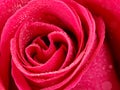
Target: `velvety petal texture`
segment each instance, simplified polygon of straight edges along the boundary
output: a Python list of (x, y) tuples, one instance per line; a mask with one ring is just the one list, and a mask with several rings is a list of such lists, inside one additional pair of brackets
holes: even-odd
[[(102, 0), (75, 0), (78, 2), (83, 5), (90, 10), (90, 13), (91, 11), (94, 15), (99, 16), (101, 16), (103, 18), (106, 25), (106, 37), (108, 44), (109, 42), (109, 48), (110, 46), (112, 53), (113, 58), (114, 56), (114, 61), (116, 64), (116, 68), (120, 69), (120, 31), (119, 29), (120, 19), (119, 15), (120, 17), (120, 0), (109, 0), (111, 1), (104, 0), (106, 1)], [(119, 75), (120, 75), (120, 72), (117, 71)]]
[[(5, 20), (0, 19), (1, 26), (0, 27), (1, 34), (0, 43), (0, 89), (2, 90), (6, 89), (17, 90), (61, 90), (118, 90), (120, 89), (119, 76), (119, 71), (118, 64), (119, 66), (120, 44), (120, 36), (119, 38), (120, 33), (117, 25), (120, 24), (119, 12), (117, 12), (119, 9), (117, 4), (112, 0), (108, 3), (107, 1), (99, 0), (74, 0), (36, 0), (26, 1), (28, 0), (20, 1), (14, 1), (10, 0), (5, 6), (10, 6), (5, 8), (0, 7), (1, 12), (0, 17), (3, 17), (5, 12)], [(13, 5), (20, 5), (19, 8)], [(4, 3), (6, 1), (2, 0), (0, 2)], [(112, 16), (116, 18), (114, 20)]]
[[(11, 70), (10, 72), (11, 69), (9, 68), (11, 67), (10, 64), (11, 60), (10, 62), (10, 48), (9, 50), (10, 46), (9, 48), (10, 43), (5, 43), (4, 42), (4, 40), (5, 42), (7, 38), (4, 38), (3, 41), (2, 40), (1, 38), (1, 34), (6, 23), (6, 22), (15, 12), (26, 4), (28, 4), (26, 3), (30, 0), (0, 0), (0, 78), (1, 84), (0, 82), (0, 87), (4, 87), (8, 88), (9, 86), (9, 81), (11, 81), (7, 78), (10, 78), (11, 75), (10, 74)], [(3, 47), (1, 43), (3, 42), (4, 43), (4, 45), (3, 45)], [(4, 46), (5, 45), (6, 46), (4, 48)], [(8, 41), (11, 39), (7, 40)], [(5, 44), (7, 44), (9, 45), (6, 45)], [(4, 49), (1, 49), (2, 48)]]

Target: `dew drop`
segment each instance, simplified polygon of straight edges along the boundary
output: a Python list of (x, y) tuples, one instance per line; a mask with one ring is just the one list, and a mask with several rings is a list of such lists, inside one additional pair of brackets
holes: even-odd
[(11, 12), (11, 9), (8, 9), (8, 12)]
[(94, 77), (91, 75), (88, 77), (91, 79)]
[(107, 81), (106, 81), (102, 83), (102, 89), (105, 90), (111, 90), (112, 89), (112, 85), (111, 82)]
[(28, 15), (24, 15), (24, 18), (28, 17), (26, 16)]
[(18, 4), (17, 7), (20, 8), (23, 6), (20, 4)]
[(40, 18), (39, 16), (39, 20), (42, 20), (41, 16)]
[(81, 83), (76, 84), (79, 86), (80, 84)]
[(109, 69), (112, 69), (113, 68), (112, 65), (109, 65)]
[(105, 67), (102, 67), (103, 70), (105, 70)]

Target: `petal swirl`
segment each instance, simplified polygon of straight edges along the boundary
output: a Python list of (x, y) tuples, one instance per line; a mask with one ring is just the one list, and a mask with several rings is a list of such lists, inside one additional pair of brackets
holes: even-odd
[[(7, 22), (4, 28), (1, 38), (0, 51), (4, 50), (10, 52), (12, 57), (11, 59), (12, 67), (12, 76), (15, 83), (20, 90), (29, 90), (33, 89), (38, 90), (38, 89), (45, 90), (57, 90), (55, 89), (64, 90), (68, 90), (75, 87), (76, 85), (87, 70), (90, 64), (98, 53), (104, 41), (105, 31), (105, 25), (103, 19), (100, 17), (93, 16), (86, 8), (79, 4), (74, 1), (62, 0), (64, 1), (58, 0), (32, 0), (26, 5), (17, 11)], [(9, 60), (4, 56), (6, 52), (2, 52), (1, 56), (4, 61), (4, 59)]]

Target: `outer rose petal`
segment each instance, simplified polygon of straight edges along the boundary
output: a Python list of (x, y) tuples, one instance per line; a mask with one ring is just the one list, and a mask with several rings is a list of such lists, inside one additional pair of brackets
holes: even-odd
[(15, 11), (25, 5), (29, 0), (21, 0), (23, 1), (19, 0), (0, 0), (0, 36), (1, 38), (1, 33), (4, 26), (7, 20), (11, 15), (15, 13)]
[(112, 48), (110, 51), (113, 51), (112, 54), (114, 57), (114, 61), (116, 64), (117, 73), (118, 73), (120, 77), (120, 72), (119, 70), (118, 72), (118, 67), (120, 71), (120, 6), (119, 7), (120, 3), (120, 0), (75, 0), (78, 2), (83, 5), (90, 10), (93, 14), (94, 15), (100, 16), (103, 17), (104, 20), (106, 24), (106, 30), (107, 34), (106, 35), (106, 39), (107, 39), (109, 44), (110, 44), (112, 45), (108, 45)]
[(108, 46), (104, 41), (104, 43), (100, 51), (96, 57), (93, 61), (88, 69), (79, 82), (73, 90), (120, 90), (119, 81), (115, 72), (115, 70), (112, 59), (113, 59), (111, 55), (110, 50), (108, 47)]
[[(0, 0), (0, 45), (1, 43), (1, 33), (6, 22), (10, 16), (16, 12), (16, 10), (17, 10), (25, 5), (29, 0)], [(10, 74), (10, 59), (7, 53), (9, 53), (8, 50), (4, 52), (6, 52), (6, 54), (3, 54), (5, 55), (3, 56), (8, 58), (3, 60), (1, 57), (2, 54), (1, 53), (5, 51), (1, 51), (1, 47), (0, 47), (0, 89), (1, 89), (2, 90), (4, 90), (2, 89), (1, 88), (5, 88), (3, 89), (7, 88), (6, 89), (10, 86), (8, 86), (9, 84), (9, 79), (11, 75)]]
[[(97, 87), (101, 87), (101, 89), (106, 90), (118, 90), (120, 89), (119, 86), (120, 69), (119, 65), (120, 67), (120, 32), (119, 28), (120, 22), (120, 10), (119, 6), (120, 2), (119, 0), (109, 0), (111, 1), (105, 0), (75, 0), (77, 1), (81, 4), (88, 8), (91, 11), (93, 15), (102, 16), (106, 24), (106, 33), (107, 31), (106, 38), (106, 43), (110, 43), (108, 45), (104, 45), (103, 48), (103, 56), (101, 56), (102, 52), (100, 52), (96, 58), (97, 60), (93, 61), (93, 64), (92, 62), (91, 66), (83, 77), (80, 83), (76, 89), (81, 88), (86, 90), (88, 89), (84, 86), (89, 86), (87, 87), (91, 89), (89, 90), (100, 90)], [(92, 80), (88, 77), (91, 77), (91, 74), (93, 74), (94, 78), (98, 79), (96, 82), (96, 80)], [(108, 72), (108, 68), (110, 68), (113, 67), (110, 71), (111, 72)], [(104, 75), (103, 76), (102, 78), (101, 76), (99, 77), (97, 77), (97, 75), (99, 76), (99, 74)], [(104, 69), (102, 69), (102, 65), (106, 65)], [(108, 49), (108, 47), (112, 47), (112, 49)], [(99, 57), (102, 61), (99, 62)], [(99, 64), (95, 65), (96, 61)], [(105, 79), (103, 80), (98, 80), (100, 79), (98, 78)], [(92, 71), (92, 67), (94, 67), (93, 70), (94, 71)], [(100, 73), (99, 72), (95, 70), (99, 70), (100, 72)], [(108, 82), (103, 83), (107, 80)], [(96, 74), (94, 77), (94, 75), (96, 72)], [(97, 85), (99, 83), (101, 85)], [(96, 88), (93, 87), (97, 86)], [(95, 73), (93, 73), (91, 72), (95, 72)], [(96, 86), (95, 83), (96, 83), (97, 83)], [(115, 67), (114, 65), (115, 62)], [(105, 56), (104, 54), (105, 52)], [(118, 75), (119, 77), (117, 77)], [(114, 52), (111, 52), (112, 51)], [(112, 56), (114, 57), (111, 57)], [(115, 61), (112, 61), (113, 60)], [(109, 65), (110, 64), (112, 65)], [(119, 67), (119, 70), (118, 68)]]

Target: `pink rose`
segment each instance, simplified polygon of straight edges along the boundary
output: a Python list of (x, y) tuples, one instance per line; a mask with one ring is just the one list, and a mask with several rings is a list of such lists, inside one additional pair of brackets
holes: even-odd
[(119, 9), (120, 0), (58, 0), (21, 0), (0, 0), (0, 90), (8, 90), (6, 89), (15, 90), (57, 90), (91, 90), (118, 90), (120, 89), (119, 85), (120, 67), (119, 68), (120, 60), (120, 32), (119, 28), (120, 22), (120, 7)]

